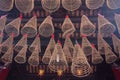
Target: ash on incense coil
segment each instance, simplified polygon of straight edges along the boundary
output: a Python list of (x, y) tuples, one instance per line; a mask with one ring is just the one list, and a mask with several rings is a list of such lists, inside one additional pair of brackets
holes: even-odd
[(97, 0), (99, 1), (95, 0), (86, 0), (86, 3), (85, 1), (87, 8), (92, 9), (97, 9), (103, 6), (103, 5), (105, 1), (106, 0)]
[(81, 25), (80, 29), (81, 35), (84, 35), (89, 36), (91, 35), (95, 32), (96, 28), (94, 24), (93, 26), (93, 23), (89, 20), (87, 16), (83, 15), (81, 19)]
[(18, 10), (23, 13), (29, 13), (33, 10), (34, 6), (34, 0), (15, 0), (15, 5)]
[(0, 0), (0, 10), (3, 11), (9, 11), (13, 8), (14, 0)]
[(26, 55), (27, 49), (27, 45), (24, 45), (24, 46), (19, 52), (14, 59), (17, 63), (22, 64), (24, 64), (26, 61)]
[(37, 20), (36, 16), (33, 16), (24, 26), (21, 30), (21, 33), (22, 35), (27, 34), (28, 36), (28, 38), (32, 38), (36, 36), (37, 32)]
[(52, 72), (53, 71), (56, 72), (60, 70), (65, 71), (68, 67), (68, 66), (64, 53), (60, 44), (58, 42), (55, 46), (55, 48), (52, 55), (49, 63), (48, 66)]
[(52, 13), (56, 11), (60, 8), (60, 0), (41, 0), (41, 3), (44, 10), (50, 13)]
[(44, 21), (43, 21), (39, 27), (39, 31), (40, 35), (44, 36), (45, 37), (50, 37), (54, 32), (54, 28), (52, 20), (53, 19), (49, 16), (48, 15)]
[(82, 1), (80, 0), (62, 0), (62, 4), (63, 8), (64, 8), (69, 11), (74, 11), (78, 9), (82, 4)]

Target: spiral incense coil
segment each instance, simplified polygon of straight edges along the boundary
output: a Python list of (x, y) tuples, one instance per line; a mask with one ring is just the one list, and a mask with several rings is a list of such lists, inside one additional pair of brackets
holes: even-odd
[(83, 15), (81, 19), (81, 25), (80, 29), (81, 35), (84, 35), (89, 36), (91, 35), (95, 32), (96, 28), (94, 24), (93, 26), (93, 23), (89, 20), (87, 16)]
[(106, 63), (110, 64), (115, 62), (117, 59), (117, 57), (107, 45), (103, 46), (105, 47), (105, 57)]
[(41, 0), (41, 3), (44, 10), (50, 13), (52, 13), (56, 11), (60, 8), (60, 0)]
[(41, 37), (37, 36), (36, 37), (31, 45), (30, 44), (29, 51), (32, 52), (34, 51), (36, 46), (38, 46), (39, 52), (41, 52), (41, 47), (40, 38)]
[(42, 58), (42, 62), (45, 64), (49, 64), (49, 62), (50, 60), (55, 47), (55, 43), (56, 45), (54, 38), (51, 38), (49, 43)]
[(105, 0), (97, 0), (99, 1), (95, 0), (87, 0), (85, 1), (87, 8), (92, 9), (97, 9), (101, 7), (102, 7), (105, 2)]
[(3, 11), (9, 11), (13, 8), (14, 0), (0, 0), (0, 10)]
[(120, 14), (115, 14), (115, 17), (114, 17), (117, 27), (119, 33), (120, 35)]
[(75, 32), (75, 28), (73, 24), (68, 16), (67, 15), (62, 25), (62, 29), (63, 35), (62, 34), (63, 38), (66, 38), (68, 34), (69, 35), (70, 35), (74, 33)]
[(107, 47), (108, 45), (110, 49), (112, 49), (108, 44), (108, 43), (105, 42), (102, 36), (103, 35), (98, 34), (98, 39), (97, 37), (98, 43), (98, 52), (103, 55), (104, 54), (105, 54), (104, 42), (105, 43), (106, 43)]
[(118, 0), (106, 0), (106, 5), (107, 3), (108, 8), (113, 9), (119, 9), (120, 7), (120, 1)]
[(92, 47), (90, 43), (86, 37), (82, 37), (82, 48), (86, 56), (88, 56), (92, 54)]
[(35, 16), (31, 18), (24, 26), (21, 30), (21, 33), (22, 35), (27, 34), (28, 36), (28, 38), (32, 38), (36, 36), (37, 32), (37, 20), (36, 16)]
[(44, 36), (45, 37), (50, 37), (54, 32), (54, 28), (52, 20), (53, 19), (49, 16), (46, 17), (46, 18), (39, 27), (39, 31), (40, 35)]
[(3, 32), (7, 19), (6, 15), (5, 15), (1, 17), (0, 20), (0, 34), (3, 33)]
[(27, 45), (25, 45), (19, 52), (14, 59), (15, 61), (16, 62), (20, 64), (24, 64), (26, 61), (26, 55), (27, 49)]
[(5, 63), (12, 63), (13, 53), (13, 49), (11, 45), (6, 52), (1, 58), (1, 61)]
[(24, 35), (18, 42), (15, 46), (14, 49), (16, 52), (19, 52), (24, 46), (25, 45), (27, 44), (27, 35)]
[(19, 35), (19, 31), (21, 23), (21, 19), (19, 18), (14, 19), (12, 22), (11, 22), (6, 25), (5, 27), (5, 31), (9, 37), (12, 33), (16, 34), (13, 36), (17, 37)]
[(64, 8), (69, 11), (74, 11), (78, 9), (79, 9), (82, 4), (82, 1), (80, 0), (62, 0), (62, 4), (63, 8)]
[(113, 34), (115, 30), (116, 29), (114, 25), (108, 21), (105, 17), (99, 14), (98, 17), (98, 29), (100, 34), (104, 37), (110, 37), (112, 32)]
[(90, 65), (87, 60), (87, 58), (86, 58), (84, 53), (82, 49), (80, 48), (79, 44), (75, 44), (74, 49), (75, 47), (75, 53), (73, 54), (76, 54), (76, 58), (75, 56), (72, 62), (71, 69), (72, 74), (77, 77), (85, 77), (89, 75), (90, 75), (90, 74), (92, 71), (92, 69)]
[(18, 10), (23, 13), (29, 13), (33, 10), (34, 6), (34, 0), (15, 0), (15, 5)]
[(38, 66), (39, 64), (39, 50), (38, 46), (36, 46), (34, 51), (32, 53), (28, 60), (28, 63), (32, 66)]
[(6, 39), (2, 44), (2, 47), (1, 52), (5, 53), (12, 45), (13, 47), (13, 38), (14, 38), (12, 34), (11, 37), (10, 35), (8, 39), (7, 37), (7, 41)]
[(68, 67), (68, 66), (64, 53), (60, 44), (58, 42), (55, 46), (55, 48), (52, 55), (49, 63), (48, 66), (52, 72), (53, 71), (56, 72), (60, 70), (65, 71)]
[(120, 45), (120, 39), (116, 36), (113, 34), (112, 33), (112, 38), (114, 50), (116, 53), (119, 53), (119, 49), (118, 48), (120, 47), (119, 43)]
[(92, 47), (92, 63), (95, 64), (99, 64), (103, 62), (103, 58), (102, 57), (96, 49), (95, 47)]

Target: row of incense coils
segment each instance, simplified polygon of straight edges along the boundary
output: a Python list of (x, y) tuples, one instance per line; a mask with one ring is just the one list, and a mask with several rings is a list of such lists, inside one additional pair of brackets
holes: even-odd
[[(37, 18), (35, 14), (26, 24), (22, 26), (21, 30), (21, 34), (23, 35), (27, 34), (28, 39), (29, 38), (32, 38), (36, 36), (38, 33), (38, 31), (40, 35), (44, 37), (50, 37), (53, 33), (54, 35), (55, 29), (53, 23), (52, 18), (51, 16), (47, 16), (44, 20), (40, 25), (38, 28), (37, 23)], [(7, 24), (6, 25), (7, 18), (6, 16), (2, 16), (0, 19), (0, 28), (1, 26), (0, 30), (1, 34), (4, 30), (6, 32), (9, 37), (12, 33), (14, 33), (14, 37), (17, 37), (20, 33), (19, 34), (21, 25), (22, 18), (21, 14), (20, 17), (17, 18), (13, 20)], [(98, 14), (98, 33), (102, 35), (104, 37), (111, 37), (111, 33), (115, 33), (114, 32), (116, 29), (115, 25), (113, 24), (109, 21), (103, 16), (100, 14)], [(89, 19), (86, 15), (83, 15), (81, 19), (80, 32), (81, 35), (90, 36), (94, 34), (97, 28)], [(61, 24), (61, 29), (63, 33), (62, 37), (65, 38), (66, 38), (67, 35), (72, 35), (75, 31), (79, 31), (74, 27), (74, 25), (70, 19), (69, 16), (66, 16), (66, 17), (62, 25)], [(120, 18), (119, 14), (115, 14), (115, 20), (117, 25), (118, 31), (120, 34), (119, 24), (120, 20), (118, 19)]]
[[(62, 3), (63, 8), (69, 11), (74, 11), (78, 9), (79, 9), (83, 2), (81, 1), (83, 0), (41, 0), (41, 4), (43, 9), (48, 12), (51, 13), (55, 12), (56, 11), (60, 8), (60, 4)], [(13, 7), (15, 2), (16, 9), (17, 8), (20, 12), (24, 13), (28, 13), (31, 12), (34, 8), (35, 4), (34, 3), (35, 0), (1, 0), (0, 3), (0, 10), (3, 11), (10, 11)], [(105, 0), (98, 0), (100, 1), (92, 0), (85, 0), (86, 7), (89, 9), (93, 9), (91, 10), (97, 9), (101, 7), (102, 7), (105, 2)], [(107, 6), (111, 9), (119, 9), (120, 7), (120, 1), (118, 0), (114, 1), (110, 0), (106, 0), (106, 2)]]
[[(92, 55), (92, 63), (95, 64), (99, 64), (103, 62), (103, 58), (102, 58), (101, 54), (104, 54), (105, 55), (105, 59), (106, 63), (110, 64), (115, 62), (118, 58), (114, 53), (108, 43), (103, 39), (101, 35), (98, 35), (98, 50), (90, 43), (86, 36), (83, 36), (82, 39), (82, 49), (81, 47), (78, 43), (77, 40), (75, 45), (73, 45), (72, 40), (71, 42), (69, 35), (65, 40), (64, 45), (62, 49), (62, 45), (59, 40), (57, 44), (54, 40), (54, 35), (53, 35), (49, 42), (41, 61), (40, 59), (39, 54), (41, 51), (40, 39), (39, 36), (36, 36), (36, 37), (32, 43), (29, 47), (29, 51), (31, 52), (31, 56), (28, 59), (28, 63), (32, 66), (37, 66), (41, 63), (39, 62), (42, 61), (44, 64), (48, 64), (48, 68), (49, 67), (51, 71), (56, 72), (60, 70), (64, 71), (63, 72), (68, 68), (68, 64), (72, 62), (71, 67), (71, 72), (74, 76), (79, 77), (83, 77), (87, 76), (92, 73), (92, 69), (87, 59), (87, 55), (88, 56)], [(24, 35), (13, 48), (13, 42), (14, 34), (12, 34), (7, 40), (3, 42), (0, 49), (2, 50), (0, 51), (4, 53), (4, 54), (1, 58), (1, 60), (5, 63), (12, 63), (13, 59), (14, 52), (13, 52), (14, 50), (19, 53), (14, 57), (15, 62), (20, 63), (18, 64), (23, 64), (27, 62), (27, 47), (28, 49), (27, 42), (27, 35)], [(120, 40), (113, 34), (112, 35), (113, 43), (115, 52), (120, 54), (119, 47)]]

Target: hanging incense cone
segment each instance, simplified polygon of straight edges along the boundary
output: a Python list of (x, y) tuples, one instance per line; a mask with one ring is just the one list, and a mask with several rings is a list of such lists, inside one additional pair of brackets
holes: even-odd
[(15, 35), (16, 38), (19, 34), (19, 31), (21, 23), (21, 19), (19, 18), (17, 18), (15, 19), (9, 23), (5, 26), (5, 31), (9, 37), (13, 32)]
[(24, 45), (24, 46), (19, 52), (14, 59), (17, 63), (22, 64), (24, 64), (26, 61), (26, 55), (27, 49), (27, 45)]
[(83, 15), (81, 21), (81, 25), (80, 29), (81, 35), (84, 35), (89, 36), (91, 35), (95, 32), (96, 28), (94, 24), (93, 26), (93, 23), (89, 20), (87, 16)]
[(32, 38), (36, 36), (37, 32), (37, 20), (36, 16), (33, 16), (24, 26), (21, 30), (21, 34), (24, 35), (24, 34), (28, 34), (28, 38)]
[(54, 32), (54, 28), (52, 20), (53, 19), (49, 16), (48, 15), (44, 21), (43, 21), (39, 27), (39, 31), (40, 35), (44, 36), (45, 37), (50, 37)]
[(64, 39), (67, 35), (70, 35), (74, 33), (75, 32), (75, 28), (72, 22), (68, 16), (69, 15), (67, 15), (62, 25), (62, 29), (63, 35), (62, 35)]
[(52, 55), (49, 63), (48, 66), (49, 67), (51, 71), (57, 72), (59, 70), (65, 71), (68, 67), (68, 66), (64, 53), (62, 49), (62, 45), (61, 47), (60, 43), (57, 43), (55, 46), (55, 48)]
[(54, 50), (55, 46), (55, 43), (56, 45), (54, 38), (54, 34), (50, 40), (49, 44), (48, 45), (42, 58), (42, 62), (45, 64), (49, 64), (50, 59)]
[(60, 0), (41, 0), (41, 3), (44, 10), (50, 13), (52, 13), (56, 11), (60, 8)]
[(9, 11), (13, 8), (14, 0), (0, 0), (0, 10), (3, 11)]
[(105, 0), (97, 0), (99, 1), (93, 0), (87, 0), (85, 1), (87, 8), (92, 9), (97, 9), (101, 7), (102, 7), (105, 2)]
[(62, 0), (62, 4), (63, 8), (64, 8), (69, 11), (74, 11), (78, 9), (82, 4), (82, 1), (80, 0)]
[(15, 0), (15, 5), (18, 10), (22, 13), (29, 13), (33, 10), (34, 6), (34, 0)]
[(114, 25), (108, 21), (105, 17), (99, 14), (98, 17), (98, 32), (104, 37), (110, 37), (111, 36), (111, 32), (112, 34), (115, 30), (116, 29)]

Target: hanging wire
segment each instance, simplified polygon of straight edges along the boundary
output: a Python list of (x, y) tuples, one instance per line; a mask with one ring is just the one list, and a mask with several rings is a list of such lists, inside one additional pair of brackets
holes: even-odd
[(93, 23), (89, 20), (87, 16), (83, 15), (81, 19), (81, 25), (80, 29), (81, 35), (84, 35), (89, 36), (91, 35), (95, 32), (96, 28), (94, 24), (93, 26)]
[(28, 60), (28, 63), (32, 66), (34, 67), (39, 65), (39, 48), (40, 47), (36, 46), (34, 51), (32, 53)]
[(14, 49), (16, 52), (19, 52), (24, 46), (25, 45), (27, 44), (27, 35), (28, 34), (22, 36), (22, 37), (15, 46)]
[(114, 17), (117, 27), (119, 33), (120, 35), (120, 14), (115, 14), (115, 17)]
[(56, 11), (60, 8), (60, 0), (41, 0), (41, 3), (44, 10), (50, 13), (52, 13)]
[(21, 19), (19, 17), (15, 19), (11, 22), (9, 23), (5, 26), (5, 31), (9, 37), (12, 33), (16, 34), (13, 36), (17, 37), (19, 35), (19, 31), (21, 23)]
[(0, 10), (3, 11), (9, 11), (13, 8), (14, 0), (0, 0)]
[(74, 56), (72, 61), (71, 70), (72, 74), (77, 77), (82, 78), (80, 77), (85, 77), (89, 75), (90, 75), (90, 74), (92, 71), (92, 69), (89, 63), (88, 62), (86, 57), (82, 49), (81, 49), (79, 44), (78, 43), (74, 45), (75, 50), (74, 51)]
[(115, 30), (116, 29), (114, 25), (110, 22), (103, 16), (100, 14), (98, 16), (98, 30), (99, 34), (100, 34), (104, 37), (110, 37), (111, 36), (111, 32), (112, 34)]
[(80, 0), (62, 0), (62, 4), (63, 8), (64, 8), (69, 11), (74, 11), (78, 9), (79, 9), (82, 4), (82, 1)]
[(64, 38), (68, 35), (69, 35), (73, 34), (76, 30), (73, 24), (68, 15), (67, 15), (62, 25), (62, 31), (63, 33), (62, 37)]
[(85, 1), (87, 8), (92, 9), (97, 9), (101, 7), (102, 7), (105, 2), (105, 0), (97, 0), (99, 1), (95, 0), (87, 0)]
[(34, 0), (15, 0), (15, 5), (18, 10), (22, 13), (29, 13), (33, 10), (34, 6)]
[(55, 48), (52, 55), (49, 63), (48, 66), (49, 67), (51, 71), (58, 72), (60, 70), (65, 71), (68, 67), (68, 65), (63, 51), (60, 43), (57, 43), (55, 46)]
[(43, 21), (39, 27), (39, 31), (40, 35), (44, 36), (45, 37), (50, 37), (54, 32), (54, 28), (52, 20), (52, 17), (51, 16), (47, 16), (45, 20)]
[(24, 35), (24, 34), (28, 34), (28, 38), (32, 38), (36, 36), (37, 32), (37, 17), (35, 16), (33, 16), (24, 26), (21, 30), (21, 34)]
[(49, 64), (49, 62), (50, 60), (55, 47), (55, 43), (56, 44), (54, 39), (54, 35), (53, 34), (46, 49), (44, 54), (42, 58), (42, 62), (45, 64)]
[(107, 3), (108, 8), (113, 9), (119, 9), (120, 7), (120, 1), (118, 0), (106, 0), (106, 5)]
[(27, 49), (27, 45), (24, 44), (23, 48), (21, 49), (14, 59), (15, 61), (16, 62), (20, 64), (24, 64), (26, 61), (26, 55)]

